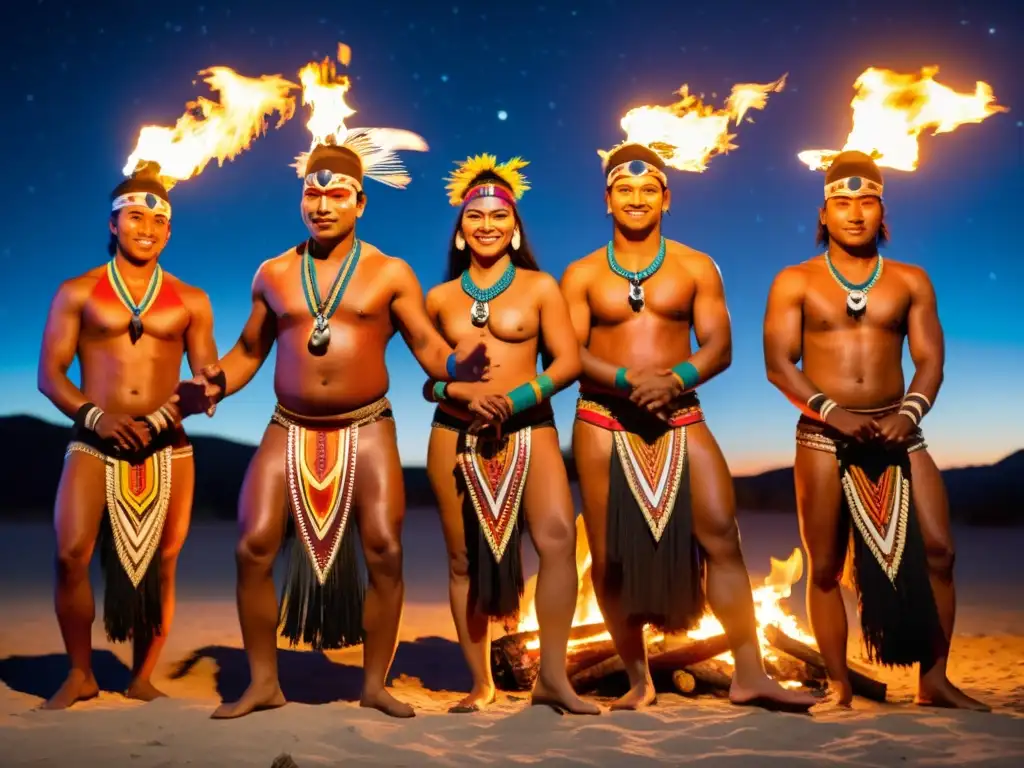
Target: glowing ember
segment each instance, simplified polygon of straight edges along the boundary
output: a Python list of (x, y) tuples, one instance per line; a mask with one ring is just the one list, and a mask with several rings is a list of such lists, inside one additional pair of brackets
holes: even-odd
[(992, 88), (984, 82), (977, 82), (974, 93), (959, 93), (933, 80), (939, 67), (923, 67), (919, 74), (900, 74), (887, 69), (869, 68), (860, 75), (854, 85), (856, 93), (851, 103), (853, 114), (853, 127), (842, 150), (806, 150), (798, 154), (799, 159), (813, 170), (825, 170), (840, 151), (857, 150), (873, 156), (878, 166), (904, 171), (913, 171), (917, 168), (919, 156), (918, 136), (930, 128), (933, 134), (947, 133), (966, 123), (979, 123), (997, 112), (1008, 112), (1007, 108), (996, 104)]
[(199, 73), (212, 90), (220, 94), (220, 103), (201, 97), (186, 105), (186, 110), (173, 127), (146, 126), (141, 129), (136, 146), (123, 169), (124, 175), (131, 175), (139, 165), (148, 161), (159, 164), (161, 176), (168, 187), (199, 174), (211, 160), (217, 159), (219, 165), (235, 157), (248, 147), (254, 139), (266, 131), (266, 116), (276, 111), (280, 116), (277, 128), (294, 115), (295, 98), (290, 94), (297, 86), (278, 75), (265, 75), (258, 78), (249, 78), (238, 74), (228, 67), (212, 67)]
[(786, 74), (774, 82), (767, 84), (735, 84), (724, 108), (718, 109), (704, 103), (700, 97), (689, 93), (688, 86), (684, 85), (678, 91), (680, 100), (669, 106), (643, 106), (632, 109), (622, 118), (621, 125), (627, 136), (625, 143), (638, 143), (646, 145), (658, 152), (669, 166), (682, 171), (704, 172), (712, 156), (725, 153), (737, 147), (732, 141), (736, 135), (729, 133), (730, 122), (738, 125), (750, 109), (764, 110), (767, 102), (768, 94), (782, 90), (786, 79)]
[[(802, 579), (803, 561), (801, 550), (796, 548), (785, 561), (771, 558), (771, 569), (762, 586), (752, 589), (759, 642), (764, 658), (772, 660), (779, 658), (766, 640), (764, 628), (773, 624), (790, 637), (812, 647), (816, 647), (815, 638), (802, 630), (795, 618), (784, 609), (783, 603), (791, 594), (792, 585)], [(603, 617), (597, 602), (590, 574), (591, 556), (581, 515), (576, 523), (577, 537), (576, 561), (580, 585), (572, 626), (579, 626), (603, 623)], [(538, 629), (535, 602), (536, 575), (525, 584), (523, 612), (515, 631), (524, 632)], [(686, 633), (691, 639), (701, 639), (723, 634), (725, 629), (711, 613), (703, 616), (698, 626)], [(571, 647), (608, 639), (610, 635), (606, 631), (598, 635), (569, 641)], [(527, 649), (539, 648), (539, 640), (533, 639), (524, 643)], [(647, 636), (648, 643), (656, 641), (662, 636), (648, 631)], [(724, 653), (717, 658), (733, 663), (732, 653)]]

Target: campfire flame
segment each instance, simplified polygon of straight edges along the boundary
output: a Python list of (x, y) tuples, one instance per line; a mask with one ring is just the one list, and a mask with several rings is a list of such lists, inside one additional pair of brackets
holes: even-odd
[[(302, 89), (302, 103), (311, 107), (307, 127), (311, 135), (311, 150), (320, 144), (342, 144), (347, 132), (345, 121), (357, 112), (345, 102), (345, 95), (351, 85), (349, 76), (338, 74), (334, 61), (327, 57), (322, 62), (309, 62), (300, 70), (299, 77)], [(346, 67), (351, 59), (351, 49), (339, 42), (337, 58)]]
[(918, 136), (927, 129), (932, 129), (932, 135), (951, 132), (965, 123), (979, 123), (994, 114), (1009, 110), (995, 103), (993, 89), (986, 83), (977, 81), (974, 93), (959, 93), (933, 80), (939, 67), (923, 67), (919, 74), (902, 74), (883, 68), (868, 68), (854, 82), (856, 93), (851, 103), (853, 114), (853, 127), (842, 150), (807, 150), (799, 153), (798, 158), (812, 170), (825, 170), (840, 151), (856, 150), (871, 155), (878, 166), (909, 172), (916, 170), (919, 158)]
[[(803, 577), (803, 560), (801, 550), (796, 547), (785, 561), (770, 557), (771, 569), (762, 586), (752, 589), (758, 638), (763, 658), (770, 660), (779, 658), (765, 637), (765, 627), (776, 626), (787, 635), (812, 647), (817, 647), (814, 638), (802, 629), (795, 618), (784, 609), (783, 602), (790, 597), (792, 586)], [(592, 560), (582, 516), (576, 520), (577, 541), (576, 562), (580, 584), (572, 626), (580, 626), (603, 623), (603, 617), (598, 605), (590, 573)], [(525, 632), (539, 629), (535, 602), (536, 574), (525, 585), (523, 607), (516, 631)], [(724, 634), (724, 628), (712, 614), (706, 613), (695, 628), (685, 634), (690, 638), (696, 640)], [(606, 631), (597, 635), (569, 640), (570, 646), (580, 645), (603, 641), (611, 637)], [(531, 639), (525, 643), (527, 649), (539, 648), (539, 639)], [(727, 652), (715, 658), (734, 663), (732, 652)], [(648, 642), (658, 641), (663, 636), (647, 631)]]
[(200, 71), (210, 89), (220, 94), (219, 102), (200, 97), (186, 105), (186, 110), (173, 127), (148, 125), (142, 128), (135, 147), (123, 169), (125, 175), (131, 175), (139, 166), (149, 162), (158, 164), (160, 176), (168, 187), (199, 174), (213, 158), (222, 166), (224, 161), (232, 159), (249, 147), (253, 140), (266, 131), (266, 116), (276, 111), (281, 115), (276, 128), (282, 125), (294, 115), (295, 97), (290, 94), (297, 86), (279, 75), (264, 75), (258, 78), (245, 77), (226, 67), (219, 66)]
[(703, 96), (692, 95), (685, 83), (677, 92), (681, 99), (672, 105), (641, 106), (629, 110), (620, 122), (627, 135), (625, 143), (638, 143), (648, 146), (662, 156), (668, 166), (683, 171), (703, 173), (713, 156), (727, 153), (738, 146), (732, 142), (736, 135), (729, 133), (730, 123), (739, 124), (750, 109), (765, 109), (769, 93), (781, 91), (788, 76), (784, 75), (776, 81), (766, 84), (735, 84), (723, 108), (717, 109), (703, 102)]

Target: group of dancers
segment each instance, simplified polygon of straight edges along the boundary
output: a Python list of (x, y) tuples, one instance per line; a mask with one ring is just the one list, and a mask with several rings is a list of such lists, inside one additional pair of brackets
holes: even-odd
[[(398, 639), (404, 597), (402, 531), (405, 499), (384, 351), (397, 330), (426, 374), (423, 395), (436, 405), (426, 462), (447, 546), (451, 614), (474, 684), (452, 712), (481, 711), (496, 699), (488, 652), (492, 620), (517, 614), (524, 591), (520, 536), (525, 526), (540, 558), (535, 600), (540, 633), (540, 666), (531, 701), (576, 714), (600, 714), (600, 706), (575, 694), (566, 671), (566, 653), (578, 590), (575, 512), (550, 403), (552, 395), (580, 382), (572, 440), (597, 601), (631, 686), (611, 709), (637, 709), (655, 704), (643, 628), (684, 632), (710, 607), (725, 629), (736, 664), (729, 695), (734, 704), (804, 712), (819, 700), (807, 692), (785, 689), (765, 673), (758, 642), (750, 580), (742, 555), (731, 473), (701, 409), (697, 389), (730, 367), (733, 343), (722, 278), (712, 257), (664, 237), (661, 220), (672, 204), (667, 165), (655, 147), (628, 141), (601, 155), (610, 242), (569, 265), (560, 281), (540, 269), (517, 206), (528, 188), (522, 159), (477, 155), (457, 165), (446, 190), (457, 215), (448, 251), (448, 280), (425, 293), (410, 265), (358, 238), (374, 148), (372, 129), (315, 146), (300, 165), (302, 212), (309, 239), (260, 264), (251, 286), (251, 312), (233, 348), (219, 358), (209, 297), (158, 264), (170, 233), (171, 200), (157, 167), (144, 163), (111, 193), (109, 261), (61, 284), (49, 311), (39, 363), (39, 388), (74, 424), (56, 500), (57, 571), (56, 612), (72, 669), (44, 708), (61, 709), (99, 694), (90, 663), (94, 601), (87, 569), (98, 544), (105, 574), (104, 624), (109, 639), (133, 644), (132, 680), (125, 695), (147, 701), (163, 695), (151, 680), (174, 617), (176, 563), (188, 531), (195, 477), (192, 450), (182, 423), (246, 387), (276, 345), (275, 408), (245, 476), (238, 503), (237, 606), (252, 682), (238, 701), (220, 705), (213, 717), (230, 718), (285, 704), (277, 669), (277, 635), (318, 650), (364, 644), (362, 704), (401, 718), (415, 713), (385, 687)], [(846, 662), (847, 622), (840, 587), (845, 570), (858, 593), (863, 634), (872, 659), (887, 665), (920, 664), (918, 704), (988, 709), (949, 682), (946, 665), (954, 619), (953, 549), (943, 482), (919, 426), (934, 404), (943, 378), (944, 346), (932, 285), (923, 269), (880, 256), (886, 232), (882, 174), (870, 156), (848, 150), (834, 159), (825, 175), (818, 234), (823, 253), (784, 269), (771, 285), (763, 324), (766, 376), (797, 408), (795, 479), (801, 533), (810, 564), (807, 609), (838, 705), (852, 703)], [(291, 551), (280, 605), (272, 577), (274, 562), (287, 542)], [(906, 339), (916, 369), (905, 387), (901, 354)], [(185, 355), (195, 378), (178, 381)], [(77, 355), (82, 383), (67, 377)]]

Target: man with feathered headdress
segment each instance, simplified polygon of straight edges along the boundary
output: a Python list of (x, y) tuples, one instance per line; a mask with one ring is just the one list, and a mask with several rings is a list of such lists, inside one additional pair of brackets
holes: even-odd
[[(403, 600), (401, 524), (404, 513), (403, 480), (388, 389), (385, 348), (397, 328), (428, 375), (444, 381), (482, 376), (487, 363), (480, 345), (472, 341), (453, 353), (427, 318), (420, 284), (408, 264), (357, 238), (356, 225), (367, 205), (366, 179), (402, 189), (411, 181), (396, 153), (401, 149), (426, 150), (426, 143), (412, 132), (389, 129), (346, 130), (339, 119), (327, 133), (314, 133), (311, 150), (295, 162), (302, 185), (301, 214), (309, 232), (308, 240), (259, 266), (252, 286), (252, 311), (237, 344), (218, 364), (203, 373), (215, 402), (240, 390), (252, 379), (277, 342), (275, 387), (278, 403), (248, 473), (240, 500), (241, 537), (238, 548), (238, 611), (251, 670), (251, 683), (238, 702), (220, 706), (213, 717), (230, 718), (286, 703), (277, 678), (276, 626), (291, 641), (318, 649), (339, 648), (364, 642), (364, 683), (361, 704), (401, 718), (414, 715), (413, 709), (389, 693), (384, 684), (396, 647)], [(289, 529), (295, 533), (278, 622), (271, 619), (276, 609), (271, 567)], [(315, 100), (310, 126), (323, 125), (323, 114), (352, 114), (337, 110), (341, 89)], [(357, 559), (357, 536), (371, 577), (366, 595)]]
[[(886, 666), (919, 666), (918, 703), (988, 711), (989, 707), (967, 696), (947, 679), (946, 668), (955, 612), (952, 538), (942, 477), (927, 449), (919, 424), (935, 402), (943, 378), (944, 344), (933, 286), (923, 268), (883, 258), (877, 249), (888, 240), (883, 201), (884, 178), (873, 156), (849, 149), (838, 154), (827, 167), (817, 238), (825, 253), (781, 271), (771, 286), (764, 323), (765, 362), (769, 380), (800, 408), (794, 471), (801, 528), (810, 568), (807, 603), (812, 626), (841, 706), (850, 706), (853, 694), (846, 661), (847, 619), (840, 586), (845, 561), (852, 566), (848, 580), (858, 593), (862, 634), (870, 658)], [(903, 340), (908, 340), (916, 374), (904, 390)]]
[[(192, 448), (180, 422), (185, 413), (176, 395), (184, 349), (194, 373), (217, 359), (211, 307), (206, 293), (166, 272), (158, 263), (171, 234), (170, 179), (161, 177), (158, 164), (143, 162), (111, 192), (109, 261), (61, 284), (49, 312), (39, 360), (39, 390), (74, 423), (56, 498), (55, 521), (57, 540), (56, 609), (72, 668), (65, 683), (43, 707), (59, 710), (99, 693), (91, 666), (91, 628), (95, 608), (89, 581), (89, 565), (98, 536), (105, 579), (104, 624), (109, 640), (133, 643), (132, 679), (125, 695), (146, 701), (165, 695), (149, 681), (166, 640), (174, 610), (176, 562), (188, 530), (194, 480)], [(67, 373), (77, 355), (81, 368), (81, 385), (74, 385)]]
[[(731, 362), (731, 329), (720, 272), (711, 257), (662, 236), (662, 218), (671, 206), (666, 160), (658, 146), (628, 141), (601, 155), (607, 209), (613, 220), (613, 236), (606, 246), (571, 264), (561, 280), (582, 350), (582, 376), (573, 437), (573, 452), (580, 481), (584, 518), (593, 558), (592, 578), (601, 609), (630, 679), (631, 690), (611, 706), (616, 709), (639, 709), (655, 700), (642, 634), (646, 623), (668, 632), (692, 628), (704, 613), (705, 597), (724, 626), (737, 661), (729, 698), (735, 703), (806, 711), (815, 700), (807, 694), (785, 690), (767, 676), (761, 662), (750, 583), (741, 553), (730, 471), (703, 415), (695, 389), (726, 369)], [(685, 167), (678, 148), (668, 148), (675, 167)], [(691, 350), (690, 332), (695, 333), (700, 349)]]

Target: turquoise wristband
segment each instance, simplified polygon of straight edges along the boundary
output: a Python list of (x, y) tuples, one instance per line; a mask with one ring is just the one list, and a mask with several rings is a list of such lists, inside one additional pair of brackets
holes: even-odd
[(630, 391), (632, 388), (627, 378), (627, 369), (624, 367), (620, 367), (616, 372), (614, 381), (616, 390)]
[(447, 382), (436, 381), (433, 385), (432, 390), (432, 394), (435, 402), (439, 402), (443, 400), (447, 399)]
[(536, 405), (540, 402), (549, 398), (553, 393), (555, 388), (552, 380), (544, 373), (533, 380), (517, 387), (507, 394), (512, 403), (512, 413), (516, 414)]
[(684, 390), (689, 390), (697, 386), (700, 380), (700, 374), (694, 365), (687, 360), (671, 369), (674, 374), (678, 376), (683, 386)]

